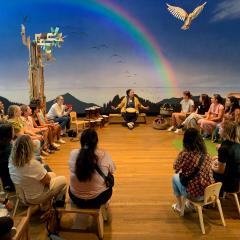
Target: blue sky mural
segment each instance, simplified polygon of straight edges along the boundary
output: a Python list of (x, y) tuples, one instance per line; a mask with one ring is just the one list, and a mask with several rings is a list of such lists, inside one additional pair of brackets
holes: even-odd
[(12, 0), (0, 2), (0, 95), (14, 101), (28, 103), (28, 49), (22, 44), (20, 32), (21, 23), (25, 23), (27, 33), (33, 41), (35, 33), (49, 32), (51, 27), (59, 26), (62, 33), (66, 36), (65, 41), (60, 49), (54, 49), (53, 54), (57, 61), (45, 63), (45, 77), (46, 87), (45, 94), (48, 101), (56, 96), (68, 92), (83, 101), (101, 104), (108, 101), (116, 94), (124, 95), (126, 88), (134, 88), (137, 94), (154, 102), (173, 96), (180, 97), (183, 89), (190, 89), (193, 94), (206, 93), (211, 94), (216, 92), (223, 94), (232, 91), (240, 91), (239, 82), (240, 70), (239, 66), (240, 46), (239, 42), (240, 8), (240, 0), (208, 1), (203, 11), (192, 23), (190, 29), (185, 31), (181, 30), (182, 22), (174, 17), (167, 11), (166, 3), (179, 6), (190, 12), (196, 7), (206, 1), (199, 0), (141, 0), (33, 0)]

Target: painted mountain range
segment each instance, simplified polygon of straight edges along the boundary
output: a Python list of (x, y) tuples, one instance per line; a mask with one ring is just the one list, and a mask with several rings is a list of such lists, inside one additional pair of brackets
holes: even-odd
[[(158, 115), (160, 110), (160, 106), (164, 105), (165, 104), (171, 105), (173, 107), (174, 111), (180, 111), (180, 104), (181, 98), (174, 98), (164, 99), (159, 102), (155, 103), (152, 102), (146, 99), (139, 97), (139, 101), (145, 106), (149, 106), (150, 108), (148, 112), (147, 111), (147, 115)], [(97, 104), (93, 103), (87, 103), (80, 100), (75, 97), (69, 93), (67, 93), (62, 95), (64, 98), (65, 104), (71, 104), (73, 109), (73, 111), (77, 112), (79, 116), (84, 116), (85, 112), (85, 109), (94, 106), (98, 106)], [(117, 106), (120, 102), (123, 97), (124, 96), (120, 97), (119, 95), (115, 95), (112, 100), (108, 102), (103, 104), (104, 105), (99, 107), (101, 107), (101, 114), (117, 113), (111, 109), (111, 106)], [(12, 104), (22, 105), (20, 104), (22, 103), (15, 103), (5, 98), (0, 96), (0, 100), (4, 103), (5, 108), (5, 112), (7, 112), (8, 107)], [(52, 105), (55, 101), (56, 100), (51, 100), (46, 103), (47, 111), (49, 110)], [(196, 104), (197, 102), (199, 97), (194, 95), (193, 99)]]

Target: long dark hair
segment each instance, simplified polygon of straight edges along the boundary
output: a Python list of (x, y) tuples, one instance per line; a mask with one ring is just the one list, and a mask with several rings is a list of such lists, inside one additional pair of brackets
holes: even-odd
[(132, 89), (127, 89), (126, 92), (127, 97), (129, 97), (129, 94)]
[(206, 154), (207, 152), (205, 144), (203, 139), (198, 130), (194, 128), (189, 128), (185, 131), (183, 139), (183, 147), (188, 151), (196, 151), (200, 153)]
[(231, 96), (227, 98), (230, 100), (231, 104), (232, 105), (228, 106), (225, 112), (228, 113), (226, 112), (232, 113), (236, 110), (234, 109), (238, 109), (240, 108), (238, 99), (234, 96)]
[(213, 97), (216, 99), (219, 104), (223, 104), (223, 99), (220, 94), (213, 94)]
[(207, 108), (205, 109), (209, 109), (210, 105), (210, 99), (208, 95), (206, 94), (201, 94), (202, 101), (202, 105), (203, 105)]
[(95, 153), (96, 147), (97, 149), (98, 137), (96, 131), (92, 129), (87, 129), (82, 132), (80, 139), (81, 147), (81, 148), (76, 161), (75, 169), (75, 173), (79, 181), (90, 181), (95, 170), (95, 164), (97, 164), (98, 158), (96, 154)]

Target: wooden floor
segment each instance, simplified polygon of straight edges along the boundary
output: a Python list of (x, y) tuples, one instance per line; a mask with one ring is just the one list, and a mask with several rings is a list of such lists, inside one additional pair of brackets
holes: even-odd
[[(151, 126), (152, 119), (148, 119), (148, 123), (137, 126), (134, 130), (129, 130), (124, 126), (117, 124), (110, 125), (98, 130), (100, 142), (99, 147), (108, 151), (111, 155), (117, 167), (115, 178), (115, 185), (112, 199), (110, 205), (112, 219), (111, 223), (106, 224), (104, 239), (121, 240), (132, 240), (139, 239), (143, 240), (174, 239), (240, 239), (240, 219), (236, 211), (236, 207), (231, 199), (227, 199), (222, 202), (224, 214), (227, 226), (223, 228), (217, 211), (212, 209), (208, 209), (204, 211), (204, 219), (206, 231), (206, 236), (201, 234), (197, 213), (188, 213), (183, 217), (179, 217), (176, 213), (172, 211), (171, 206), (174, 202), (171, 185), (171, 178), (173, 173), (172, 164), (178, 153), (172, 144), (172, 140), (183, 136), (163, 131), (154, 130)], [(47, 161), (49, 164), (58, 175), (65, 175), (69, 180), (69, 174), (67, 163), (70, 150), (79, 147), (79, 141), (72, 142), (68, 141), (60, 151), (50, 156)], [(30, 228), (32, 239), (46, 239), (43, 225), (39, 225), (38, 220), (32, 219)], [(93, 233), (82, 233), (64, 232), (60, 234), (63, 238), (71, 240), (80, 239), (94, 240), (98, 237)]]

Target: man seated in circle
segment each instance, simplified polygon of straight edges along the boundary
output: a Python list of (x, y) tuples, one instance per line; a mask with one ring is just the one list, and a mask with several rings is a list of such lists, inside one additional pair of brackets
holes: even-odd
[(69, 114), (72, 110), (72, 108), (69, 108), (69, 110), (65, 104), (64, 106), (64, 100), (63, 96), (59, 96), (56, 98), (56, 102), (53, 104), (48, 112), (47, 117), (49, 120), (53, 120), (55, 122), (59, 123), (61, 127), (62, 131), (61, 130), (61, 135), (64, 135), (65, 129), (66, 127), (67, 131), (70, 127), (70, 119)]
[(114, 110), (121, 109), (121, 112), (122, 116), (126, 122), (127, 125), (129, 129), (132, 129), (134, 127), (134, 123), (136, 122), (139, 112), (139, 109), (142, 109), (149, 110), (149, 106), (146, 106), (146, 107), (141, 104), (138, 99), (135, 95), (134, 90), (130, 89), (129, 88), (126, 92), (126, 96), (122, 99), (121, 103), (116, 107), (112, 106), (110, 107)]

